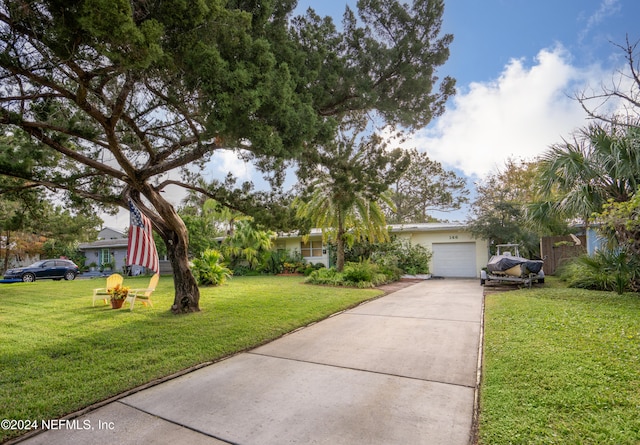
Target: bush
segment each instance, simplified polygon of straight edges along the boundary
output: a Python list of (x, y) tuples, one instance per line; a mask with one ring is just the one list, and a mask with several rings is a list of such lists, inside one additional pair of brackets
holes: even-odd
[(429, 273), (429, 263), (433, 253), (423, 246), (418, 244), (412, 245), (410, 241), (402, 240), (397, 240), (394, 252), (398, 258), (398, 262), (397, 266), (406, 273), (412, 275)]
[(599, 251), (593, 256), (583, 255), (564, 265), (560, 268), (558, 275), (565, 281), (569, 287), (595, 290), (614, 291), (619, 294), (629, 291), (638, 291), (640, 278), (640, 260), (626, 250), (622, 249), (617, 251)]
[(384, 274), (387, 282), (391, 282), (396, 281), (400, 279), (404, 272), (403, 270), (398, 267), (398, 259), (397, 255), (390, 253), (378, 253), (371, 258), (378, 267), (380, 273)]
[(192, 271), (199, 285), (222, 285), (227, 279), (231, 277), (232, 273), (222, 262), (224, 258), (220, 252), (214, 249), (207, 249), (202, 253), (200, 258), (193, 260), (193, 264)]
[(268, 251), (263, 253), (260, 264), (258, 268), (259, 271), (269, 274), (274, 274), (274, 275), (282, 273), (284, 270), (284, 265), (287, 258), (287, 253), (279, 250), (275, 251)]
[(348, 286), (362, 288), (367, 288), (374, 287), (389, 282), (389, 278), (385, 274), (380, 272), (378, 266), (369, 261), (357, 263), (350, 262), (345, 265), (344, 272), (337, 272), (335, 268), (326, 269), (322, 267), (310, 273), (305, 282), (312, 284), (340, 286)]
[(344, 282), (342, 273), (337, 272), (335, 268), (323, 268), (313, 271), (305, 280), (306, 284), (307, 283), (319, 285), (329, 285), (338, 286), (343, 285)]
[(346, 264), (344, 268), (343, 273), (344, 280), (355, 283), (362, 282), (372, 282), (374, 277), (378, 272), (377, 266), (369, 261), (364, 261), (358, 263), (350, 262)]
[(258, 276), (262, 274), (260, 271), (252, 269), (249, 266), (245, 265), (238, 265), (233, 268), (233, 275), (236, 276)]

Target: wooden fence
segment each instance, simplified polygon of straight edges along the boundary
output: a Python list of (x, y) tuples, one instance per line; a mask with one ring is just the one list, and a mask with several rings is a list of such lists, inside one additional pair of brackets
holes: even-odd
[(557, 269), (563, 262), (586, 253), (586, 235), (575, 236), (581, 243), (576, 245), (575, 239), (570, 236), (557, 236), (543, 237), (540, 244), (541, 248), (541, 255), (544, 260), (544, 272), (548, 275), (553, 275)]

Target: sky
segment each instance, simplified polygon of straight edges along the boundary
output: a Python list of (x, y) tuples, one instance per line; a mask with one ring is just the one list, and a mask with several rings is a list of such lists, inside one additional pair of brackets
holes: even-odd
[[(611, 83), (617, 70), (624, 68), (624, 55), (614, 44), (625, 44), (627, 34), (631, 43), (640, 40), (640, 0), (445, 0), (442, 32), (454, 35), (448, 62), (438, 69), (438, 77), (451, 76), (457, 80), (457, 94), (449, 100), (445, 113), (431, 122), (427, 127), (411, 135), (402, 146), (427, 152), (430, 158), (466, 177), (471, 190), (474, 183), (503, 167), (508, 158), (530, 160), (547, 150), (549, 146), (570, 138), (573, 132), (589, 124), (586, 115), (574, 97), (576, 93)], [(222, 177), (231, 171), (241, 180), (255, 180), (260, 177), (253, 168), (241, 161), (231, 152), (223, 152), (215, 157), (205, 177)], [(299, 0), (298, 9), (301, 13), (311, 6), (319, 15), (330, 15), (338, 25), (346, 6), (356, 10), (356, 0)], [(465, 220), (468, 208), (454, 214), (435, 214), (440, 218)], [(112, 223), (119, 227), (128, 224), (121, 215)]]
[[(451, 76), (457, 80), (457, 93), (448, 103), (445, 113), (411, 136), (402, 146), (426, 151), (430, 158), (442, 163), (444, 167), (466, 177), (471, 190), (475, 183), (503, 168), (507, 159), (532, 160), (547, 150), (550, 146), (571, 138), (572, 134), (589, 123), (585, 112), (574, 98), (577, 93), (596, 90), (603, 84), (611, 85), (617, 71), (625, 68), (624, 53), (614, 45), (625, 45), (627, 34), (631, 43), (640, 40), (640, 0), (445, 0), (442, 32), (454, 35), (447, 63), (438, 69), (438, 77)], [(346, 5), (355, 10), (355, 0), (300, 0), (299, 8), (313, 7), (319, 14), (340, 18)], [(439, 218), (464, 220), (468, 215), (468, 207), (459, 212), (435, 214)]]
[[(417, 148), (428, 153), (430, 157), (474, 180), (480, 179), (502, 167), (507, 159), (533, 159), (552, 145), (570, 137), (575, 130), (588, 124), (585, 112), (573, 97), (578, 93), (611, 81), (615, 71), (624, 66), (624, 54), (613, 44), (624, 44), (627, 33), (632, 43), (640, 39), (640, 2), (636, 0), (445, 0), (442, 33), (454, 34), (449, 60), (437, 71), (440, 77), (448, 75), (457, 79), (457, 93), (449, 102), (445, 113), (432, 121), (428, 127), (414, 134), (404, 146)], [(339, 20), (346, 5), (355, 9), (355, 0), (301, 0), (298, 8), (313, 7), (320, 15), (330, 15)]]

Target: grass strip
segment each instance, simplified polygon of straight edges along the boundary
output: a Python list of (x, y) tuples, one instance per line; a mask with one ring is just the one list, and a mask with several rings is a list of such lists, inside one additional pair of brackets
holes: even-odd
[(479, 443), (484, 445), (517, 444), (640, 444), (640, 319), (640, 297), (636, 294), (617, 295), (613, 293), (551, 287), (493, 294), (486, 297), (485, 312), (484, 362), (479, 430)]

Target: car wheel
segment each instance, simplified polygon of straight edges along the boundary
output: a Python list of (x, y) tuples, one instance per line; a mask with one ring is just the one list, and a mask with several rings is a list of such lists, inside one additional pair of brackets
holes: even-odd
[(65, 273), (64, 278), (66, 280), (74, 280), (76, 276), (74, 272), (69, 271)]
[(34, 282), (36, 277), (35, 276), (33, 273), (25, 273), (22, 277), (22, 281), (25, 282)]

